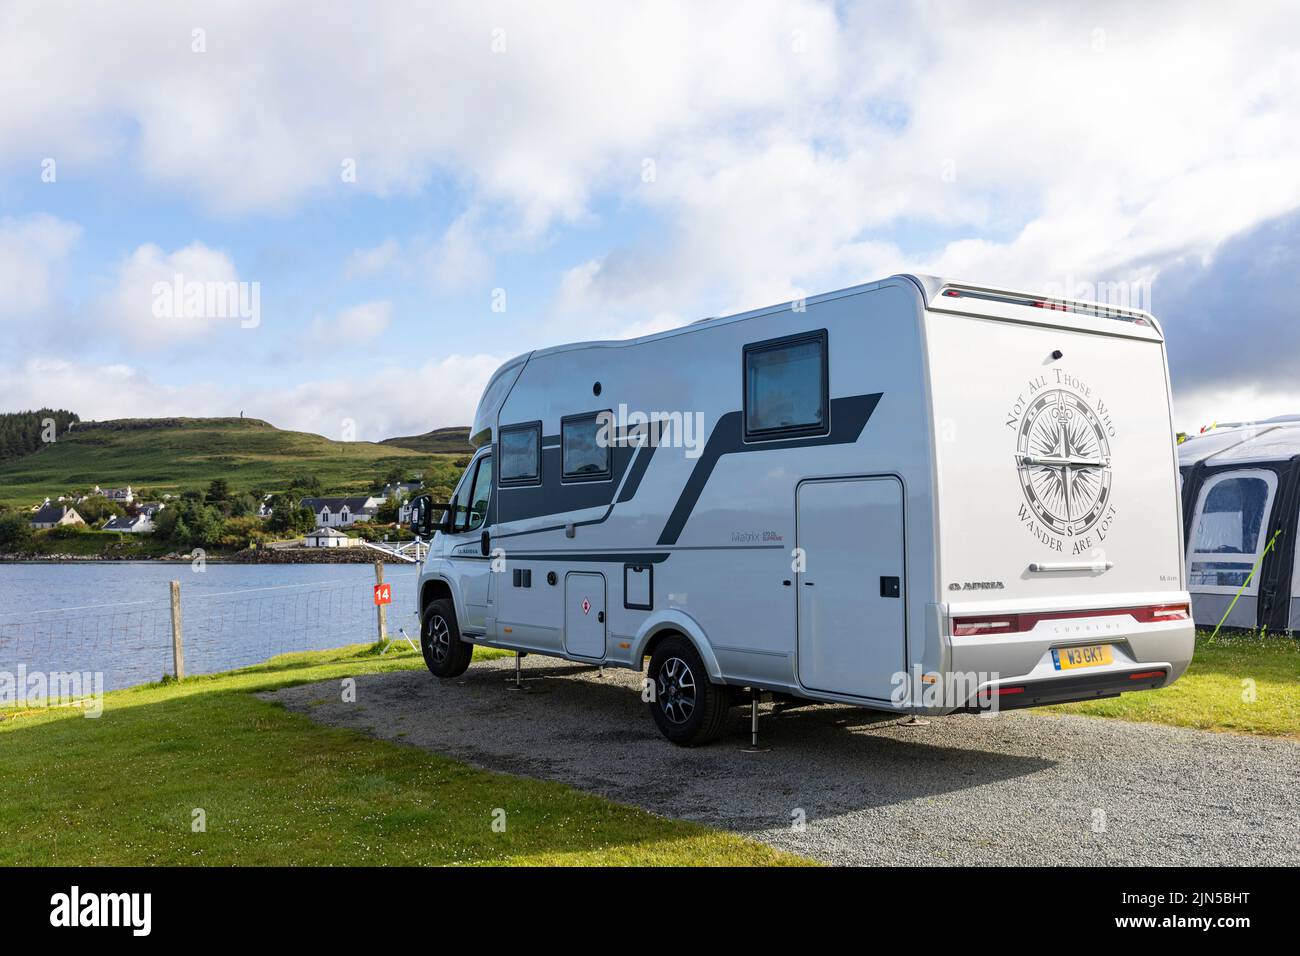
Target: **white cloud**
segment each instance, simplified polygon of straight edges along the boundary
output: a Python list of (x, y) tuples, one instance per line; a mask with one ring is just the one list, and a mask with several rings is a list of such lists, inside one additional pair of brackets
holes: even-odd
[(392, 302), (380, 300), (360, 304), (343, 310), (332, 320), (327, 321), (317, 320), (314, 324), (314, 332), (341, 345), (350, 343), (357, 344), (371, 342), (383, 334), (391, 325), (393, 309)]
[(15, 331), (28, 328), (60, 305), (60, 281), (65, 271), (69, 254), (81, 236), (81, 227), (49, 215), (39, 214), (20, 219), (9, 217), (0, 218), (0, 308), (0, 322), (15, 322)]
[(157, 348), (252, 323), (254, 319), (241, 317), (258, 304), (260, 324), (260, 283), (242, 283), (230, 255), (197, 241), (168, 253), (152, 242), (139, 246), (119, 263), (113, 287), (95, 307), (95, 317), (107, 323), (135, 346)]
[[(134, 367), (121, 364), (96, 365), (55, 358), (33, 358), (12, 367), (0, 367), (0, 408), (65, 407), (88, 419), (182, 416), (246, 416), (264, 419), (281, 428), (312, 432), (341, 441), (351, 425), (358, 440), (373, 440), (470, 423), (482, 388), (503, 359), (488, 355), (455, 355), (418, 366), (377, 366), (347, 374), (296, 383), (233, 387), (216, 376), (181, 386), (161, 383)], [(418, 401), (395, 400), (397, 394), (418, 396)]]

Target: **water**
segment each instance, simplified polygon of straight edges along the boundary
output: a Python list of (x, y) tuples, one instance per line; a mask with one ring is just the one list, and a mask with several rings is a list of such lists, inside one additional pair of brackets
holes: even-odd
[[(374, 569), (370, 564), (308, 565), (209, 565), (200, 573), (183, 563), (88, 562), (60, 564), (0, 564), (0, 672), (17, 673), (21, 664), (29, 673), (102, 672), (105, 690), (157, 680), (173, 671), (169, 581), (180, 580), (185, 673), (193, 675), (246, 666), (285, 652), (325, 649), (375, 640), (377, 633), (373, 599)], [(417, 565), (385, 564), (385, 582), (392, 584), (392, 603), (388, 610), (389, 634), (396, 639), (401, 626), (413, 637)]]

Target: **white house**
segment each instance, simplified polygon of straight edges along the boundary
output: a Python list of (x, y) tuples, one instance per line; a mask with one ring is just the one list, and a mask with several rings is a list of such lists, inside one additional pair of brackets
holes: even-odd
[(372, 496), (355, 496), (353, 497), (311, 497), (302, 499), (299, 506), (313, 510), (319, 527), (347, 527), (358, 521), (373, 519), (384, 499)]
[(142, 513), (135, 516), (124, 516), (111, 518), (104, 524), (102, 531), (115, 531), (133, 533), (146, 533), (154, 530), (154, 525), (150, 516)]
[(132, 487), (128, 485), (124, 488), (115, 488), (105, 489), (101, 492), (108, 500), (124, 504), (129, 504), (133, 502), (135, 497)]
[(353, 538), (332, 527), (320, 527), (304, 537), (303, 544), (307, 547), (351, 547), (359, 544), (359, 539)]

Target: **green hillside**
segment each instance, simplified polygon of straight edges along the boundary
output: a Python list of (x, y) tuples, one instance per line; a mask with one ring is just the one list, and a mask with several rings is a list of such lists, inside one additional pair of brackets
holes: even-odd
[(198, 419), (176, 418), (81, 422), (51, 445), (0, 466), (0, 503), (26, 507), (47, 496), (51, 498), (91, 488), (131, 485), (154, 494), (204, 488), (215, 478), (225, 478), (232, 493), (282, 491), (294, 476), (315, 476), (324, 493), (363, 492), (397, 468), (407, 477), (417, 472), (433, 472), (440, 480), (456, 473), (450, 456), (438, 456), (398, 446), (364, 442), (336, 442), (314, 434), (280, 430), (261, 420), (230, 418)]
[(469, 428), (462, 426), (437, 429), (420, 435), (388, 438), (382, 441), (381, 444), (395, 446), (430, 454), (442, 454), (465, 455), (472, 454), (473, 449), (468, 440)]

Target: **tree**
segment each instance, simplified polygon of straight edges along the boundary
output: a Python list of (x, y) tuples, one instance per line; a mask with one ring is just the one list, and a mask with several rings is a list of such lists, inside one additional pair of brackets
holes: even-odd
[(209, 503), (214, 503), (226, 501), (230, 495), (228, 483), (226, 479), (222, 478), (216, 478), (211, 481), (208, 487), (206, 499)]
[(321, 484), (319, 480), (316, 476), (306, 473), (301, 473), (293, 477), (290, 481), (288, 492), (291, 494), (296, 490), (304, 492), (309, 495), (319, 495), (321, 488)]
[(376, 510), (375, 521), (379, 523), (391, 524), (398, 522), (401, 503), (397, 495), (390, 495), (380, 504)]
[(281, 532), (311, 531), (315, 525), (315, 514), (308, 508), (298, 507), (289, 495), (281, 495), (274, 499), (268, 525), (269, 530)]
[(15, 553), (25, 550), (31, 543), (34, 537), (34, 533), (28, 518), (20, 513), (13, 513), (7, 512), (0, 515), (0, 551)]

